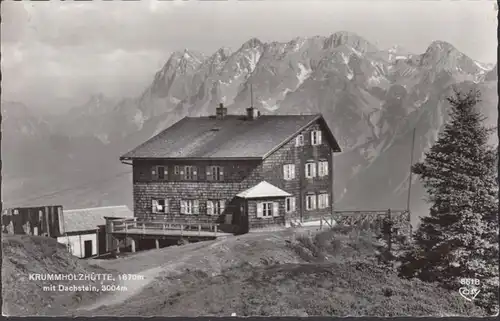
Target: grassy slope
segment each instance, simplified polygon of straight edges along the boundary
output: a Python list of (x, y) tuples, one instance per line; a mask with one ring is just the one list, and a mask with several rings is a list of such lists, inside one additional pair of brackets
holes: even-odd
[[(36, 236), (18, 235), (8, 235), (2, 234), (2, 295), (3, 301), (2, 310), (4, 315), (16, 316), (39, 315), (54, 315), (80, 305), (82, 302), (94, 300), (98, 294), (91, 292), (83, 292), (75, 294), (66, 292), (43, 291), (42, 286), (53, 284), (79, 284), (83, 281), (37, 281), (29, 280), (29, 274), (82, 273), (86, 274), (93, 272), (100, 273), (107, 272), (100, 268), (89, 264), (74, 257), (67, 252), (64, 246), (49, 238)], [(84, 281), (83, 284), (89, 284), (91, 281)]]
[(193, 244), (140, 253), (117, 261), (100, 262), (103, 267), (120, 269), (124, 272), (134, 272), (159, 266), (154, 275), (149, 274), (153, 281), (115, 306), (104, 307), (91, 311), (87, 315), (186, 316), (213, 315), (226, 316), (236, 313), (240, 316), (257, 315), (294, 315), (377, 316), (482, 315), (482, 311), (462, 299), (459, 295), (422, 282), (401, 280), (394, 272), (378, 266), (374, 256), (375, 250), (370, 236), (352, 232), (339, 233), (339, 231), (322, 233), (315, 237), (294, 237), (293, 232), (289, 231), (250, 234), (219, 241)]

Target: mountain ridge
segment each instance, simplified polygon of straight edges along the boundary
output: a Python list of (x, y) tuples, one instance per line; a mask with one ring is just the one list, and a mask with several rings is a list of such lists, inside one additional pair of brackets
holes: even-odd
[[(397, 46), (382, 50), (355, 33), (342, 31), (327, 36), (296, 37), (286, 42), (263, 42), (256, 38), (249, 39), (235, 51), (224, 46), (209, 55), (186, 49), (174, 52), (153, 78), (152, 82), (139, 97), (105, 105), (102, 110), (86, 113), (86, 118), (75, 117), (69, 127), (80, 139), (88, 140), (92, 137), (99, 141), (97, 149), (107, 149), (105, 163), (112, 168), (119, 156), (185, 116), (197, 116), (213, 114), (216, 106), (222, 102), (228, 107), (230, 113), (242, 113), (250, 104), (250, 85), (252, 85), (254, 106), (264, 114), (284, 114), (322, 112), (345, 151), (337, 156), (336, 198), (339, 206), (382, 207), (401, 205), (406, 198), (401, 196), (407, 188), (409, 152), (411, 127), (416, 126), (421, 133), (417, 138), (415, 155), (419, 158), (432, 143), (447, 117), (446, 97), (454, 86), (481, 88), (486, 99), (481, 106), (491, 119), (496, 114), (491, 105), (496, 104), (496, 67), (474, 61), (447, 42), (433, 41), (422, 54), (411, 53)], [(130, 196), (121, 191), (113, 198), (126, 200), (131, 205)], [(92, 169), (86, 169), (85, 173), (92, 173)], [(378, 188), (366, 188), (375, 184)], [(415, 203), (421, 202), (416, 195)], [(400, 160), (402, 154), (408, 156)]]

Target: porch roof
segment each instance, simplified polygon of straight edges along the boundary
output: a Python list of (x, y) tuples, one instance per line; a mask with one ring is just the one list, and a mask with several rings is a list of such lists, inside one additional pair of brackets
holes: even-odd
[(236, 195), (241, 198), (247, 199), (256, 198), (279, 197), (288, 197), (292, 195), (275, 186), (265, 181), (262, 181), (256, 185)]

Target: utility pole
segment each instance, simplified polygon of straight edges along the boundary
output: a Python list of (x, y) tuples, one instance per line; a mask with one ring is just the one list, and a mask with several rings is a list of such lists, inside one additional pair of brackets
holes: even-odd
[(413, 174), (412, 170), (413, 164), (414, 158), (413, 160), (414, 154), (414, 150), (416, 131), (416, 126), (413, 130), (412, 137), (412, 142), (410, 156), (409, 180), (408, 192), (407, 201), (407, 208), (408, 214), (410, 217), (410, 235), (412, 234), (411, 225), (411, 214), (410, 210), (411, 194), (412, 180)]

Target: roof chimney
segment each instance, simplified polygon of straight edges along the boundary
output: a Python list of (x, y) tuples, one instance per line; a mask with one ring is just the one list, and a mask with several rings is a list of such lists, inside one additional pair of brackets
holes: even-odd
[(247, 114), (247, 119), (249, 120), (253, 120), (259, 117), (260, 115), (260, 111), (253, 107), (253, 87), (254, 86), (250, 85), (250, 90), (251, 106), (248, 108), (246, 108)]
[(220, 103), (218, 108), (216, 108), (216, 119), (220, 120), (223, 119), (224, 119), (227, 114), (227, 109), (228, 108), (224, 107), (223, 103)]

